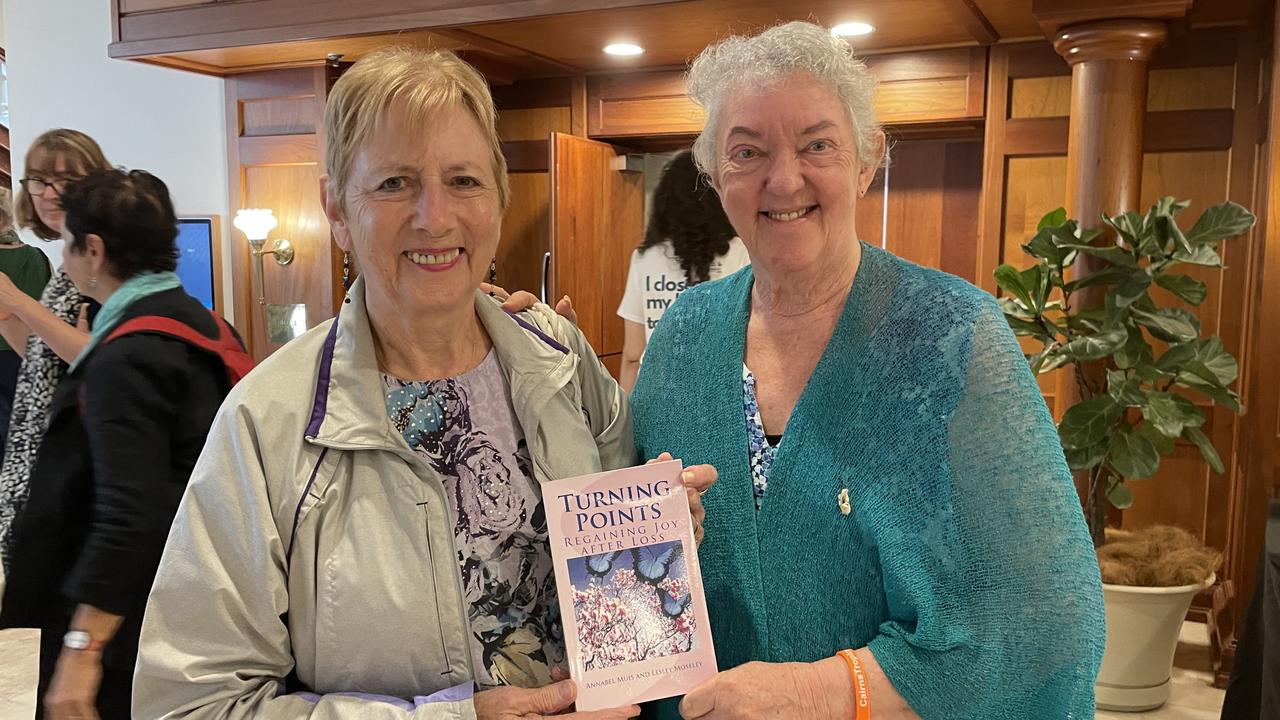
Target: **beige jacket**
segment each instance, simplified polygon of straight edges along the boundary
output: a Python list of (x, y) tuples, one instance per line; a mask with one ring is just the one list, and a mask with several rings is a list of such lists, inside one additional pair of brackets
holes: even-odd
[[(406, 698), (422, 697), (472, 681), (469, 629), (452, 529), (440, 477), (412, 452), (388, 419), (361, 283), (357, 282), (337, 319), (320, 325), (278, 351), (236, 386), (218, 414), (171, 531), (145, 615), (134, 687), (134, 718), (474, 718), (470, 699), (424, 703), (415, 710), (338, 693), (364, 693)], [(476, 309), (496, 349), (539, 482), (631, 465), (635, 462), (631, 416), (624, 396), (577, 329), (543, 306), (516, 316), (507, 315), (490, 297), (477, 292)]]

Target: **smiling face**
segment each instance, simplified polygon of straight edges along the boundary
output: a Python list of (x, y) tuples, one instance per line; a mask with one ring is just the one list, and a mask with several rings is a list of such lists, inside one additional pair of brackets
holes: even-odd
[(767, 272), (791, 273), (818, 270), (840, 260), (853, 257), (856, 235), (854, 223), (858, 198), (873, 179), (877, 162), (861, 163), (852, 121), (838, 97), (807, 74), (795, 74), (761, 90), (741, 91), (728, 99), (721, 110), (717, 129), (715, 185), (728, 217), (749, 251), (754, 266)]
[(354, 254), (366, 282), (366, 300), (372, 316), (391, 318), (390, 314), (458, 312), (470, 309), (475, 288), (483, 278), (496, 251), (501, 227), (501, 212), (491, 155), (480, 125), (466, 108), (455, 104), (436, 109), (426, 121), (412, 118), (399, 102), (388, 111), (385, 120), (355, 152), (345, 189), (340, 192), (333, 181), (324, 178), (325, 208), (339, 247)]

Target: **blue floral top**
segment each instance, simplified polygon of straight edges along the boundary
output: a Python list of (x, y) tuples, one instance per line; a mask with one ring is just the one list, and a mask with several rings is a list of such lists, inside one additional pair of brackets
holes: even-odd
[(760, 510), (762, 499), (767, 489), (769, 475), (777, 449), (775, 445), (770, 444), (765, 432), (758, 405), (756, 390), (756, 381), (753, 374), (744, 364), (742, 370), (744, 404), (748, 434), (748, 445), (754, 498), (757, 512)]
[(414, 382), (383, 375), (387, 413), (410, 447), (439, 474), (443, 480), (454, 531), (464, 597), (469, 607), (472, 652), (477, 683), (483, 687), (510, 685), (533, 688), (551, 683), (551, 667), (565, 668), (565, 649), (541, 490), (533, 476), (527, 445), (513, 408), (506, 379), (493, 351), (474, 369), (454, 378)]

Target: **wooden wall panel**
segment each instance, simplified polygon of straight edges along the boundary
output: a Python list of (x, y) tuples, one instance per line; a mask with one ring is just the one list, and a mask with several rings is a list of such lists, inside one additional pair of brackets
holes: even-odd
[(240, 110), (241, 114), (241, 132), (244, 137), (254, 137), (299, 134), (314, 134), (319, 118), (315, 116), (316, 99), (313, 94), (303, 96), (260, 99), (242, 101)]
[(502, 141), (548, 140), (552, 132), (569, 133), (571, 129), (570, 109), (567, 105), (562, 107), (509, 109), (500, 111), (497, 118), (497, 129)]
[(515, 173), (510, 176), (512, 202), (503, 220), (502, 233), (497, 252), (497, 283), (511, 292), (523, 288), (539, 296), (542, 280), (544, 254), (549, 248), (550, 222), (549, 213), (550, 181), (548, 172), (534, 173)]
[(319, 149), (323, 144), (321, 120), (329, 79), (324, 67), (256, 73), (228, 80), (226, 88), (230, 193), (233, 217), (236, 209), (252, 207), (271, 208), (279, 223), (267, 239), (267, 247), (278, 238), (291, 240), (296, 256), (290, 266), (278, 266), (270, 255), (264, 259), (261, 291), (255, 287), (249, 246), (242, 232), (232, 230), (230, 254), (233, 274), (235, 321), (256, 359), (262, 359), (281, 345), (268, 342), (265, 307), (258, 301), (260, 291), (268, 304), (306, 304), (308, 328), (332, 316), (343, 291), (337, 273), (341, 254), (334, 245), (319, 201)]
[(1148, 111), (1169, 111), (1223, 108), (1229, 109), (1233, 107), (1235, 79), (1235, 66), (1228, 66), (1154, 69), (1150, 72), (1148, 83)]
[(606, 195), (609, 202), (605, 233), (599, 240), (601, 246), (600, 267), (602, 274), (602, 345), (595, 347), (598, 354), (605, 356), (622, 353), (626, 328), (616, 312), (625, 291), (632, 252), (643, 239), (644, 223), (645, 177), (642, 172), (612, 171), (607, 176), (609, 185)]
[(1054, 76), (1052, 77), (1037, 77), (1015, 78), (1011, 81), (1009, 118), (1064, 117), (1069, 116), (1070, 108), (1071, 80), (1069, 76)]

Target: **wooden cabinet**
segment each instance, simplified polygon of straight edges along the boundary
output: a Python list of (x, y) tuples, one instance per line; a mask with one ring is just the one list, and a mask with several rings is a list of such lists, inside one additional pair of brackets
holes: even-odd
[[(959, 122), (980, 123), (985, 112), (986, 48), (953, 49), (886, 54), (866, 57), (866, 63), (879, 80), (876, 97), (880, 121), (892, 127)], [(614, 138), (696, 135), (701, 129), (706, 118), (703, 110), (687, 96), (683, 70), (592, 76), (588, 78), (588, 134), (593, 137)]]

